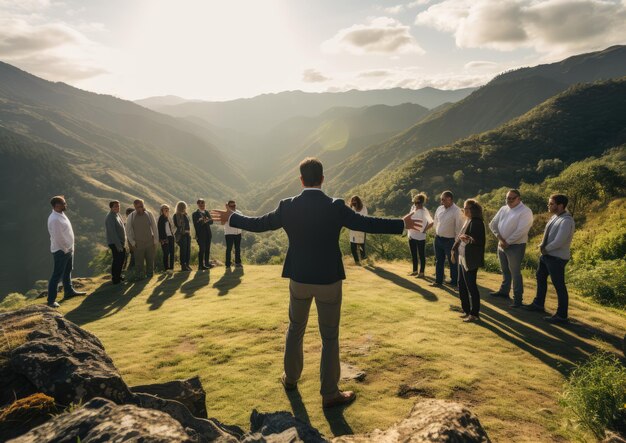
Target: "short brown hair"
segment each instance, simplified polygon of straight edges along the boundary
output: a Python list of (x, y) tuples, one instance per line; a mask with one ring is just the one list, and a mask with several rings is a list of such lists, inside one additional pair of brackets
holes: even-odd
[(65, 200), (64, 196), (60, 195), (58, 195), (51, 198), (50, 203), (53, 208), (58, 204), (61, 204), (65, 202)]
[(202, 198), (198, 198), (197, 202), (195, 203), (199, 205), (201, 203), (205, 203), (205, 200)]
[(449, 190), (447, 190), (442, 192), (441, 197), (451, 198), (452, 199), (454, 198), (453, 193)]
[(553, 194), (549, 197), (558, 205), (563, 205), (564, 209), (567, 207), (568, 203), (568, 198), (566, 195), (562, 194)]
[(508, 193), (512, 193), (516, 195), (517, 197), (521, 198), (521, 194), (519, 190), (517, 189), (509, 189), (507, 193), (508, 195)]
[(299, 166), (302, 179), (304, 186), (310, 187), (315, 186), (320, 186), (322, 182), (323, 178), (323, 166), (321, 162), (316, 158), (312, 157), (307, 157), (301, 162)]
[(116, 204), (119, 205), (120, 203), (120, 202), (116, 200), (113, 200), (109, 202), (109, 208), (112, 209)]
[(355, 195), (351, 197), (350, 202), (350, 206), (355, 208), (357, 211), (361, 211), (363, 207), (363, 205), (362, 201), (360, 197), (356, 195)]
[(229, 200), (227, 203), (227, 205), (235, 204), (237, 203), (233, 200)]
[(483, 217), (483, 211), (482, 207), (478, 202), (477, 200), (473, 199), (466, 199), (465, 204), (469, 206), (469, 207), (471, 218), (478, 218), (482, 219)]
[(144, 204), (144, 201), (141, 199), (136, 199), (133, 201), (133, 205)]
[(134, 208), (130, 207), (128, 207), (125, 211), (126, 216), (128, 216), (130, 213), (134, 212)]

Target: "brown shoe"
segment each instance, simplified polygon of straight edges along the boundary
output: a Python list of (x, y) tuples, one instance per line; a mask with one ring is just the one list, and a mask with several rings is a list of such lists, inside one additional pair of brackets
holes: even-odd
[(356, 394), (352, 391), (340, 391), (336, 396), (328, 398), (323, 398), (322, 404), (323, 408), (330, 408), (338, 406), (350, 404), (352, 402), (356, 399)]

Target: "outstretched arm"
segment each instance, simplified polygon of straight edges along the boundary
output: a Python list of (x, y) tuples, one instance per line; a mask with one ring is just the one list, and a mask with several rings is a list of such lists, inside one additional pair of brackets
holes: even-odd
[(422, 226), (422, 220), (416, 220), (411, 218), (412, 213), (409, 213), (401, 219), (394, 219), (380, 218), (360, 215), (344, 205), (343, 217), (343, 226), (355, 231), (360, 231), (368, 233), (401, 234), (405, 228), (419, 230)]
[(282, 228), (281, 211), (282, 201), (276, 210), (259, 217), (247, 217), (233, 211), (227, 207), (226, 210), (210, 210), (211, 219), (224, 225), (227, 221), (231, 227), (242, 229), (253, 232), (263, 232), (271, 230), (276, 230)]

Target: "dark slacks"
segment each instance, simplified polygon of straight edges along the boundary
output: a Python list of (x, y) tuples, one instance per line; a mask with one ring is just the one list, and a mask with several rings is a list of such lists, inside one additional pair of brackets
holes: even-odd
[[(362, 259), (368, 258), (366, 256), (365, 243), (356, 243), (350, 242), (351, 252), (356, 263), (359, 263), (361, 258)], [(359, 257), (359, 252), (360, 254), (360, 259)]]
[(444, 267), (445, 261), (447, 258), (450, 269), (451, 285), (457, 285), (458, 279), (458, 266), (450, 261), (451, 256), (451, 252), (455, 239), (445, 237), (435, 236), (434, 245), (436, 265), (436, 283), (443, 284), (444, 276)]
[(540, 258), (538, 268), (536, 272), (537, 290), (533, 303), (543, 308), (547, 292), (547, 279), (549, 275), (557, 293), (558, 306), (556, 315), (563, 318), (568, 318), (568, 302), (569, 298), (567, 288), (565, 282), (565, 267), (569, 260), (567, 260), (548, 255), (542, 255)]
[(180, 249), (179, 254), (180, 262), (182, 267), (188, 266), (190, 261), (191, 237), (188, 233), (187, 235), (183, 235), (180, 239), (178, 243)]
[(111, 273), (113, 283), (119, 283), (121, 280), (121, 275), (124, 264), (126, 257), (126, 251), (124, 247), (120, 252), (117, 247), (117, 246), (113, 244), (108, 244), (112, 254), (112, 258)]
[(169, 270), (174, 268), (175, 254), (175, 241), (173, 236), (168, 236), (165, 242), (161, 243), (161, 246), (163, 254), (163, 264), (164, 270)]
[(226, 249), (225, 266), (231, 266), (231, 258), (233, 246), (235, 250), (235, 264), (241, 264), (241, 244), (242, 234), (229, 234), (225, 235), (226, 245)]
[(458, 282), (459, 294), (463, 311), (464, 313), (479, 317), (480, 305), (480, 295), (477, 284), (477, 275), (478, 269), (468, 270), (467, 271), (459, 264), (459, 278)]
[(209, 267), (209, 258), (210, 254), (211, 242), (212, 237), (210, 236), (203, 235), (197, 237), (197, 242), (199, 246), (198, 261), (198, 267), (204, 267), (202, 266)]
[(59, 281), (63, 282), (64, 296), (72, 295), (74, 291), (71, 280), (71, 272), (73, 268), (73, 252), (66, 253), (60, 250), (53, 253), (54, 266), (52, 275), (48, 284), (48, 299), (47, 297), (48, 304), (55, 302), (57, 295)]
[(411, 253), (412, 259), (413, 269), (412, 267), (413, 272), (417, 272), (418, 257), (419, 253), (419, 258), (420, 268), (419, 272), (424, 274), (426, 261), (425, 256), (425, 246), (426, 240), (409, 239), (409, 245)]

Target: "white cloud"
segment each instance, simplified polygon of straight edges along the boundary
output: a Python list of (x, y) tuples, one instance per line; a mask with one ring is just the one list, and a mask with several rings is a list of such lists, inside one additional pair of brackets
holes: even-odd
[(394, 15), (398, 14), (406, 10), (413, 9), (419, 6), (428, 4), (431, 0), (417, 0), (404, 4), (400, 4), (389, 7), (380, 7), (380, 9), (387, 14)]
[(465, 64), (464, 67), (465, 70), (470, 70), (477, 71), (475, 70), (486, 71), (484, 70), (493, 71), (499, 67), (498, 63), (487, 61), (477, 60), (479, 61), (472, 61)]
[(319, 70), (311, 69), (306, 69), (303, 73), (302, 80), (307, 83), (315, 83), (326, 82), (326, 81), (330, 80), (330, 78), (325, 76), (318, 71)]
[(322, 44), (322, 49), (327, 52), (332, 53), (347, 52), (355, 54), (380, 54), (389, 55), (401, 53), (414, 53), (423, 54), (424, 50), (419, 45), (410, 33), (410, 27), (404, 25), (396, 19), (385, 17), (372, 18), (367, 24), (358, 24), (341, 30), (332, 38)]
[(530, 47), (542, 53), (547, 53), (556, 56), (566, 56), (576, 52), (603, 48), (626, 41), (626, 3), (613, 0), (523, 0), (500, 2), (485, 0), (444, 0), (443, 2), (430, 6), (427, 10), (417, 15), (416, 24), (431, 27), (454, 35), (457, 46), (461, 48), (490, 48), (500, 50), (511, 50), (522, 47)]
[(103, 48), (90, 40), (82, 33), (62, 22), (51, 23), (33, 24), (35, 17), (22, 15), (18, 14), (0, 16), (0, 57), (3, 61), (17, 66), (34, 74), (50, 80), (71, 82), (86, 79), (104, 73), (104, 69), (94, 62), (92, 57), (96, 52), (101, 52)]

